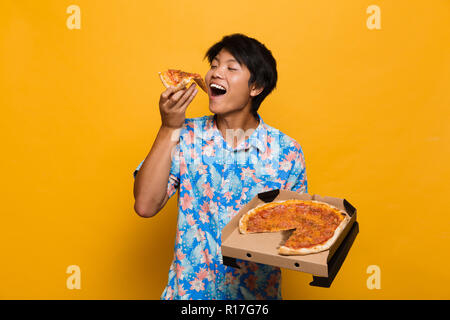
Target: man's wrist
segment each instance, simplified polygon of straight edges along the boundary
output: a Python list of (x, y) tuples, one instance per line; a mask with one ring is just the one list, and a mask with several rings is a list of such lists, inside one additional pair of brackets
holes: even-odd
[(160, 134), (165, 137), (170, 137), (170, 141), (173, 142), (178, 142), (181, 130), (182, 127), (177, 128), (173, 127), (170, 127), (163, 125), (162, 124), (159, 130), (159, 134)]

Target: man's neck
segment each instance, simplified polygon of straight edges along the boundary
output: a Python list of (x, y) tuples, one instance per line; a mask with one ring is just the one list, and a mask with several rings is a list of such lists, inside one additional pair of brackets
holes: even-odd
[[(250, 135), (248, 133), (244, 136), (240, 136), (238, 131), (246, 133), (248, 129), (253, 129), (249, 133), (256, 129), (259, 124), (259, 120), (256, 119), (252, 114), (248, 113), (238, 112), (240, 113), (225, 115), (215, 115), (216, 123), (217, 127), (226, 141), (231, 143), (230, 139), (234, 140), (233, 147), (234, 148), (244, 139)], [(230, 131), (233, 137), (229, 136)]]

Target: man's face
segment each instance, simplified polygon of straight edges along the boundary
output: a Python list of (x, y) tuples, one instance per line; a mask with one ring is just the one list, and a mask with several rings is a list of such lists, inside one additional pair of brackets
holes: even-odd
[(240, 65), (234, 57), (226, 49), (222, 49), (212, 61), (210, 70), (206, 74), (205, 79), (208, 90), (209, 102), (210, 111), (215, 114), (226, 114), (244, 109), (251, 101), (251, 96), (254, 96), (257, 91), (250, 89), (248, 83), (250, 76), (250, 72), (245, 65)]

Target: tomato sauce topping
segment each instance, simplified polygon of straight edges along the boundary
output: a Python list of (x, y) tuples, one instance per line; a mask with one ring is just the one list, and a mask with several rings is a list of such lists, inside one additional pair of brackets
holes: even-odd
[(305, 202), (299, 203), (280, 204), (280, 205), (269, 204), (260, 208), (257, 213), (249, 217), (247, 225), (247, 231), (252, 232), (271, 232), (295, 229), (290, 238), (286, 241), (285, 246), (295, 249), (311, 247), (325, 242), (334, 235), (334, 231), (344, 218), (340, 212), (324, 204)]

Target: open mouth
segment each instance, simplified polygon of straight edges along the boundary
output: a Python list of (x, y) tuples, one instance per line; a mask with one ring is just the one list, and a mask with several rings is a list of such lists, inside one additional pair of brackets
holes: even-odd
[(219, 96), (223, 95), (228, 91), (225, 88), (219, 85), (215, 84), (211, 84), (210, 87), (211, 96)]

